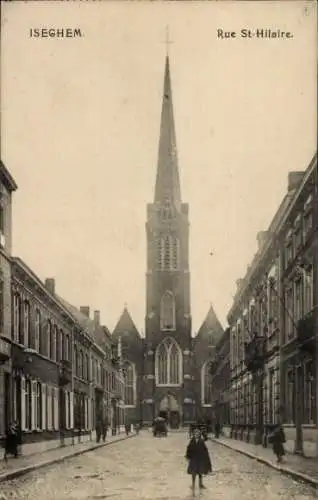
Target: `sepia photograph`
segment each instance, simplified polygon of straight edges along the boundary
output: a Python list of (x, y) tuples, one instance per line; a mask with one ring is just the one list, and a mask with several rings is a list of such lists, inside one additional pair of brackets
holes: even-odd
[(31, 500), (184, 500), (188, 499), (305, 500), (317, 498), (318, 480), (318, 185), (317, 148), (317, 3), (311, 0), (234, 1), (4, 0), (1, 4), (0, 294), (0, 500), (16, 499)]

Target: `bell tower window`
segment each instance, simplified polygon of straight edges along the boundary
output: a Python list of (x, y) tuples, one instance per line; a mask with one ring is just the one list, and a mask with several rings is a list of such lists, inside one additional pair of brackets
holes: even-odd
[(157, 241), (157, 254), (156, 258), (157, 262), (157, 269), (160, 270), (170, 271), (174, 271), (179, 269), (180, 254), (180, 246), (179, 239), (174, 235), (167, 235), (159, 237)]

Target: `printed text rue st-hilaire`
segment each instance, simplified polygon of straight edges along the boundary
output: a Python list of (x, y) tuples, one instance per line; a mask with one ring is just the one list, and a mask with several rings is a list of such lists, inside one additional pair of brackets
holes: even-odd
[(244, 28), (239, 31), (224, 30), (219, 28), (217, 31), (217, 39), (227, 39), (242, 38), (251, 39), (255, 38), (260, 39), (289, 39), (293, 38), (293, 34), (289, 31), (284, 31), (280, 29), (264, 28), (248, 29)]

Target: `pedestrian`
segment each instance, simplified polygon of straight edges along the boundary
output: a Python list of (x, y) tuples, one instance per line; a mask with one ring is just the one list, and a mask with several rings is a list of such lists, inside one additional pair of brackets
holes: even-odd
[(136, 423), (135, 424), (135, 429), (136, 435), (139, 435), (140, 428), (140, 424), (138, 422)]
[(215, 424), (215, 437), (218, 438), (219, 438), (221, 431), (221, 424), (217, 421)]
[(105, 441), (107, 436), (108, 428), (108, 424), (107, 420), (103, 419), (102, 426), (102, 437), (104, 443)]
[(99, 443), (101, 438), (102, 430), (102, 424), (100, 420), (99, 419), (96, 423), (96, 442)]
[(276, 456), (277, 462), (277, 463), (281, 463), (284, 455), (285, 455), (285, 450), (283, 445), (286, 441), (285, 434), (282, 426), (279, 422), (274, 430), (269, 436), (268, 440), (273, 446), (273, 451)]
[(126, 423), (125, 426), (126, 436), (128, 436), (130, 432), (130, 429), (131, 427), (129, 423)]
[(7, 461), (7, 455), (13, 455), (16, 459), (18, 456), (18, 448), (21, 443), (21, 437), (19, 434), (19, 427), (16, 422), (12, 422), (8, 427), (6, 431), (5, 438), (5, 445), (4, 460)]
[(202, 476), (212, 472), (212, 466), (211, 461), (208, 450), (201, 433), (197, 427), (193, 432), (193, 436), (189, 443), (187, 447), (186, 454), (186, 459), (188, 460), (188, 464), (187, 473), (192, 476), (192, 482), (191, 489), (194, 490), (196, 477), (198, 476), (199, 484), (199, 489), (205, 489), (205, 486), (203, 484)]

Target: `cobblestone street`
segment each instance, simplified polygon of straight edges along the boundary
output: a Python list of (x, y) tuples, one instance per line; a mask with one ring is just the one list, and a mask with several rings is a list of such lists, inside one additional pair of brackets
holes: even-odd
[[(164, 500), (188, 499), (193, 497), (189, 488), (190, 480), (186, 473), (186, 463), (184, 456), (187, 440), (185, 433), (172, 433), (166, 438), (153, 438), (149, 431), (144, 431), (140, 436), (89, 452), (54, 466), (42, 469), (15, 480), (9, 481), (0, 485), (0, 500), (14, 499), (34, 500), (40, 498), (47, 500), (96, 500), (100, 499), (129, 500), (141, 499)], [(266, 466), (223, 447), (208, 443), (215, 472), (204, 480), (207, 488), (200, 495), (202, 499), (226, 499), (230, 500), (243, 499), (292, 499), (305, 500), (317, 497), (317, 493), (313, 488), (295, 481)], [(198, 499), (200, 493), (195, 493)]]

